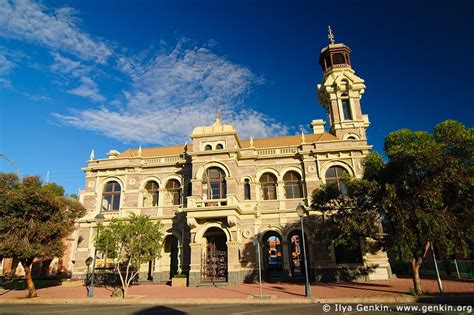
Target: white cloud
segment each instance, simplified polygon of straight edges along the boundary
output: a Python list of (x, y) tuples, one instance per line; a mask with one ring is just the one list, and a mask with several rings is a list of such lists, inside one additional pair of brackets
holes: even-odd
[(53, 55), (54, 62), (50, 67), (53, 72), (65, 74), (70, 75), (74, 77), (80, 77), (84, 75), (88, 74), (92, 71), (92, 67), (83, 65), (80, 61), (75, 61), (64, 56), (58, 53), (51, 53), (52, 57)]
[(66, 57), (65, 57), (58, 53), (50, 53), (53, 57), (54, 61), (50, 68), (53, 72), (64, 76), (65, 82), (61, 82), (62, 84), (71, 85), (70, 81), (78, 82), (78, 86), (67, 91), (67, 93), (87, 98), (95, 102), (104, 102), (106, 99), (100, 92), (96, 82), (91, 77), (96, 67), (92, 65), (85, 65), (79, 61), (75, 61)]
[(93, 80), (86, 76), (82, 76), (80, 79), (81, 84), (77, 87), (73, 89), (66, 91), (70, 94), (88, 98), (96, 102), (102, 102), (106, 100), (104, 96), (102, 95), (101, 95), (96, 83)]
[(14, 63), (9, 60), (0, 52), (0, 75), (7, 74), (11, 71), (10, 70), (14, 67)]
[(61, 51), (72, 54), (83, 60), (92, 60), (99, 63), (104, 63), (113, 53), (106, 43), (93, 38), (88, 34), (80, 30), (79, 25), (80, 20), (74, 16), (75, 12), (73, 9), (66, 7), (53, 11), (40, 4), (27, 0), (0, 0), (0, 36), (21, 40), (41, 45), (54, 50)]
[(15, 65), (12, 61), (8, 60), (6, 56), (0, 50), (0, 85), (4, 86), (5, 87), (11, 87), (11, 81), (6, 77), (10, 74), (11, 70)]
[(235, 64), (205, 48), (195, 47), (187, 47), (186, 41), (180, 41), (173, 50), (161, 50), (152, 57), (145, 61), (138, 59), (123, 57), (118, 61), (121, 70), (130, 75), (132, 82), (131, 88), (123, 93), (122, 105), (119, 109), (105, 108), (97, 109), (93, 108), (81, 111), (74, 110), (69, 114), (52, 114), (63, 124), (97, 132), (124, 142), (156, 144), (167, 144), (184, 143), (194, 127), (209, 124), (213, 121), (217, 105), (219, 104), (224, 122), (229, 122), (235, 125), (241, 137), (264, 137), (288, 133), (288, 127), (275, 121), (266, 115), (255, 111), (243, 105), (244, 99), (254, 86), (262, 83), (262, 79), (251, 72), (248, 68)]
[[(235, 124), (242, 138), (284, 134), (289, 131), (286, 126), (244, 105), (244, 101), (255, 86), (264, 80), (245, 67), (234, 63), (210, 50), (218, 45), (213, 39), (201, 47), (193, 46), (189, 40), (180, 40), (176, 46), (170, 49), (160, 48), (147, 50), (132, 57), (115, 53), (107, 42), (93, 37), (80, 28), (81, 22), (74, 9), (67, 7), (54, 10), (30, 0), (0, 0), (0, 37), (10, 38), (45, 47), (52, 53), (53, 61), (49, 68), (61, 80), (54, 80), (69, 93), (101, 103), (101, 108), (92, 107), (85, 110), (71, 110), (69, 114), (59, 113), (53, 114), (62, 124), (96, 132), (126, 142), (157, 144), (181, 143), (186, 141), (194, 126), (210, 124), (213, 120), (217, 104), (221, 108), (223, 120)], [(120, 96), (108, 103), (100, 91), (96, 80), (100, 77), (116, 78), (117, 71), (129, 78), (128, 85)], [(3, 60), (5, 72), (12, 68)]]

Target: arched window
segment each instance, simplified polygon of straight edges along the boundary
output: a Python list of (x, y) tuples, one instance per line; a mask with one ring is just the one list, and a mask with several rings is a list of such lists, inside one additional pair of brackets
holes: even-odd
[(174, 179), (170, 179), (172, 180), (169, 180), (166, 186), (166, 190), (170, 197), (171, 203), (173, 205), (180, 205), (181, 203), (181, 186), (178, 180)]
[(206, 189), (207, 187), (207, 199), (222, 199), (226, 198), (226, 188), (225, 173), (220, 168), (212, 167), (207, 169), (204, 179), (203, 188)]
[(353, 117), (352, 113), (349, 99), (342, 99), (341, 101), (343, 113), (343, 119), (346, 120), (352, 120), (353, 118)]
[(262, 239), (263, 241), (263, 252), (262, 250), (264, 264), (267, 277), (281, 277), (283, 274), (283, 248), (281, 238), (279, 234), (273, 231), (268, 231), (270, 232), (265, 233)]
[(347, 189), (343, 181), (342, 181), (344, 176), (347, 175), (347, 172), (343, 167), (339, 166), (332, 166), (327, 170), (325, 175), (326, 183), (327, 184), (335, 184), (341, 192), (343, 195), (347, 193)]
[(263, 194), (263, 199), (266, 200), (276, 200), (277, 198), (277, 180), (275, 176), (273, 174), (269, 173), (264, 173), (260, 179), (260, 183), (262, 188)]
[(285, 173), (283, 180), (284, 180), (284, 186), (286, 194), (286, 198), (289, 199), (297, 198), (301, 198), (303, 197), (302, 190), (302, 186), (301, 179), (300, 175), (296, 172), (292, 171)]
[(157, 182), (155, 181), (148, 181), (145, 186), (145, 191), (143, 197), (143, 206), (146, 207), (154, 207), (158, 206), (159, 194), (159, 187)]
[(205, 150), (207, 151), (212, 150), (212, 146), (208, 144), (208, 145), (205, 146)]
[(118, 211), (120, 208), (120, 204), (121, 188), (120, 184), (116, 181), (109, 181), (105, 186), (103, 191), (102, 204), (102, 211)]
[(216, 145), (216, 150), (222, 150), (223, 149), (223, 145), (219, 143), (219, 144)]
[(244, 182), (244, 199), (247, 200), (251, 200), (251, 192), (250, 181), (249, 179), (245, 179)]
[(345, 62), (345, 60), (344, 55), (340, 53), (337, 53), (333, 55), (333, 60), (334, 64), (344, 64)]

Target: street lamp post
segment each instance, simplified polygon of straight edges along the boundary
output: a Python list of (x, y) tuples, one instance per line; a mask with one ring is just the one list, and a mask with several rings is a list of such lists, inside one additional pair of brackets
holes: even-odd
[(306, 212), (307, 211), (305, 207), (300, 203), (297, 207), (296, 209), (297, 213), (300, 218), (301, 230), (302, 240), (303, 254), (303, 258), (305, 269), (305, 296), (307, 297), (311, 297), (311, 289), (309, 281), (308, 269), (307, 264), (307, 258), (306, 254), (305, 237), (303, 219)]
[[(87, 291), (87, 296), (88, 298), (92, 298), (94, 295), (94, 286), (95, 270), (97, 254), (97, 246), (95, 246), (94, 253), (93, 261), (92, 266), (92, 270), (90, 283), (88, 293)], [(99, 213), (99, 214), (95, 216), (95, 220), (96, 224), (100, 224), (101, 223), (105, 220), (105, 216), (101, 213)], [(98, 238), (98, 233), (97, 236), (96, 238)]]

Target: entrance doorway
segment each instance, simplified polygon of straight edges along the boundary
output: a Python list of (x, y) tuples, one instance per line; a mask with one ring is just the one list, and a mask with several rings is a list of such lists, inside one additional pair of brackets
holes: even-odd
[[(292, 278), (296, 279), (305, 278), (305, 264), (302, 244), (301, 231), (294, 231), (289, 235), (288, 239), (290, 258), (290, 266), (291, 274)], [(308, 248), (306, 245), (306, 252), (308, 255)], [(309, 261), (309, 256), (305, 258)]]
[(204, 260), (204, 269), (202, 274), (203, 276), (203, 281), (212, 282), (227, 282), (227, 248), (226, 241), (227, 243), (227, 238), (225, 234), (221, 229), (213, 227), (207, 230), (204, 236), (207, 242), (205, 259)]
[(179, 252), (178, 245), (178, 240), (176, 236), (172, 235), (168, 235), (165, 240), (164, 249), (165, 255), (166, 256), (162, 258), (168, 258), (169, 260), (169, 279), (172, 279), (173, 276), (178, 273), (178, 256)]
[(263, 241), (263, 251), (262, 251), (265, 270), (265, 275), (267, 279), (278, 278), (283, 278), (283, 266), (282, 245), (282, 241), (280, 235), (276, 232), (271, 231), (266, 233), (265, 233), (262, 239)]

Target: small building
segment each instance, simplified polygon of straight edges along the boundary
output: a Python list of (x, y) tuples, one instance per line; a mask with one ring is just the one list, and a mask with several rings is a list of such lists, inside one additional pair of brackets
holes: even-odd
[[(364, 80), (357, 76), (352, 68), (350, 47), (340, 43), (335, 43), (330, 32), (331, 43), (322, 49), (319, 60), (323, 73), (322, 83), (317, 86), (318, 100), (328, 113), (329, 131), (325, 131), (325, 122), (320, 119), (311, 121), (312, 133), (280, 137), (253, 139), (241, 139), (233, 126), (222, 121), (219, 112), (211, 126), (197, 126), (190, 136), (193, 143), (166, 147), (129, 149), (123, 152), (111, 150), (106, 159), (96, 159), (92, 156), (83, 169), (86, 175), (85, 189), (81, 191), (80, 200), (88, 210), (87, 214), (77, 221), (77, 228), (70, 243), (69, 269), (75, 277), (84, 277), (87, 271), (86, 259), (93, 255), (94, 217), (102, 212), (107, 221), (117, 217), (126, 218), (130, 212), (147, 215), (163, 223), (166, 235), (161, 258), (142, 266), (141, 277), (164, 283), (178, 272), (187, 273), (190, 286), (197, 286), (207, 282), (220, 282), (235, 284), (254, 280), (258, 266), (254, 239), (262, 245), (262, 268), (267, 279), (287, 281), (304, 277), (304, 264), (299, 219), (295, 209), (300, 204), (309, 206), (312, 191), (326, 183), (340, 183), (344, 173), (359, 178), (363, 175), (362, 160), (371, 148), (365, 135), (370, 121), (362, 111), (360, 101), (365, 89)], [(351, 248), (334, 247), (329, 240), (316, 239), (312, 232), (311, 219), (321, 214), (310, 209), (305, 228), (308, 270), (312, 279), (321, 280), (342, 275), (344, 270), (371, 270), (358, 275), (368, 280), (388, 279), (392, 274), (385, 251), (370, 252), (365, 239), (357, 239)]]

